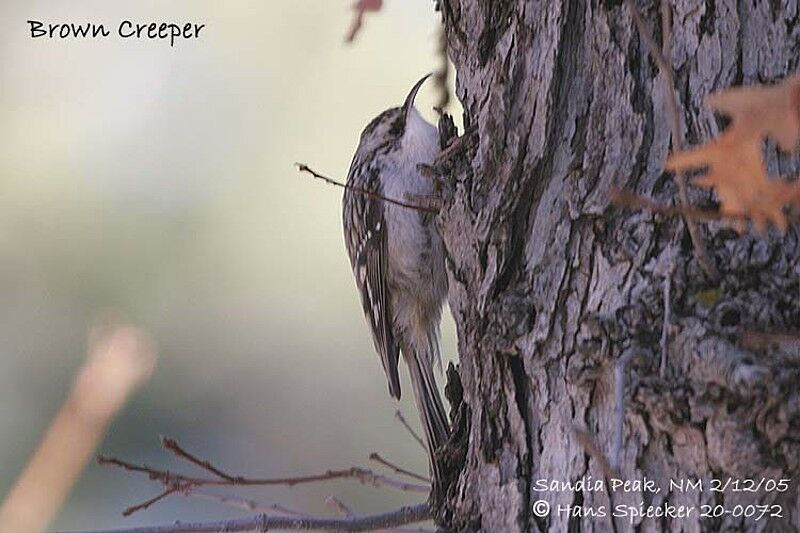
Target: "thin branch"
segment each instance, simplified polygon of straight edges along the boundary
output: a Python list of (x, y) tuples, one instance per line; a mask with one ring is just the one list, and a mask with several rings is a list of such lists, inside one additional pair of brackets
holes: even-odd
[(90, 332), (87, 359), (78, 373), (69, 393), (25, 468), (0, 506), (0, 533), (36, 533), (46, 529), (71, 491), (74, 484), (105, 434), (110, 423), (127, 401), (128, 397), (152, 374), (156, 359), (155, 347), (149, 336), (143, 331), (109, 315), (96, 323)]
[(269, 513), (270, 514), (279, 513), (292, 516), (305, 516), (305, 514), (278, 504), (271, 504), (267, 505), (248, 499), (220, 495), (194, 490), (181, 493), (185, 496), (213, 501), (222, 505), (251, 512)]
[[(626, 4), (631, 13), (633, 20), (641, 39), (643, 40), (651, 56), (656, 63), (660, 72), (666, 79), (669, 84), (668, 89), (671, 94), (674, 90), (672, 68), (667, 62), (665, 56), (669, 51), (671, 47), (671, 30), (669, 35), (663, 35), (664, 44), (663, 51), (660, 50), (653, 37), (646, 27), (642, 18), (640, 11), (632, 0), (626, 0)], [(674, 98), (668, 98), (667, 105), (669, 106), (670, 118), (673, 119), (677, 114), (677, 104)], [(670, 27), (669, 23), (665, 26), (662, 13), (662, 30)], [(672, 140), (675, 142), (681, 142), (683, 137), (677, 136)]]
[[(660, 7), (661, 14), (662, 44), (662, 53), (665, 67), (670, 67), (665, 58), (672, 58), (672, 9), (668, 0), (661, 0)], [(668, 68), (671, 75), (672, 73), (672, 69)]]
[(624, 437), (625, 397), (625, 374), (627, 369), (627, 365), (636, 353), (633, 349), (626, 349), (618, 359), (614, 367), (615, 417), (615, 431), (612, 451), (611, 455), (612, 461), (612, 467), (614, 471), (619, 471)]
[[(626, 0), (626, 4), (631, 14), (640, 36), (645, 43), (651, 55), (659, 68), (665, 91), (667, 109), (670, 120), (673, 145), (674, 150), (681, 150), (684, 144), (684, 140), (681, 126), (679, 105), (674, 86), (674, 78), (672, 69), (666, 58), (671, 55), (671, 36), (670, 7), (662, 1), (661, 12), (663, 40), (663, 54), (645, 25), (638, 9), (632, 0)], [(694, 221), (690, 218), (684, 217), (698, 261), (709, 276), (716, 280), (719, 276), (718, 272), (709, 258), (704, 242)], [(683, 208), (690, 209), (686, 176), (680, 172), (675, 174), (679, 195), (680, 202)]]
[(179, 491), (181, 489), (177, 486), (167, 488), (161, 493), (145, 501), (127, 508), (121, 514), (126, 517), (131, 515), (139, 511), (145, 510), (147, 509), (156, 503)]
[(372, 452), (369, 456), (370, 461), (374, 461), (392, 470), (396, 474), (400, 474), (427, 483), (431, 483), (431, 479), (406, 469), (391, 462), (386, 460), (375, 452)]
[(373, 191), (343, 183), (323, 175), (315, 171), (305, 164), (301, 163), (296, 163), (298, 170), (309, 174), (315, 178), (334, 186), (349, 190), (355, 193), (402, 207), (434, 214), (438, 213), (437, 209), (427, 206), (409, 203), (404, 201), (387, 197)]
[[(308, 517), (308, 514), (277, 504), (264, 505), (252, 500), (224, 496), (197, 491), (193, 491), (185, 494), (186, 496), (195, 497), (212, 501), (234, 508), (246, 510), (252, 512), (258, 512), (268, 514), (281, 513), (289, 516)], [(357, 517), (350, 507), (334, 496), (331, 495), (326, 498), (326, 504), (342, 516), (349, 518), (353, 518)], [(423, 528), (411, 529), (398, 528), (382, 529), (377, 531), (388, 533), (399, 533), (426, 532)]]
[(627, 191), (616, 189), (611, 190), (612, 203), (620, 207), (623, 207), (643, 210), (669, 218), (682, 217), (700, 221), (747, 221), (746, 215), (732, 214), (724, 214), (716, 210), (706, 210), (690, 207), (686, 207), (681, 205), (675, 206), (666, 206), (658, 203), (646, 197), (640, 196)]
[[(179, 494), (205, 498), (253, 511), (263, 509), (253, 501), (225, 497), (196, 491), (198, 487), (289, 485), (290, 486), (346, 478), (356, 479), (363, 484), (379, 487), (390, 487), (405, 491), (429, 493), (431, 486), (411, 483), (378, 474), (366, 468), (354, 467), (338, 470), (329, 470), (322, 474), (280, 478), (251, 478), (231, 475), (216, 467), (206, 460), (202, 459), (187, 451), (173, 439), (162, 437), (161, 442), (163, 447), (180, 459), (211, 473), (214, 477), (210, 478), (194, 477), (137, 464), (117, 458), (100, 456), (97, 460), (100, 465), (116, 467), (127, 471), (146, 475), (149, 479), (163, 484), (165, 490), (154, 497), (126, 509), (123, 513), (126, 516), (145, 509), (173, 494)], [(291, 510), (273, 505), (269, 510), (292, 514)]]
[(574, 427), (573, 431), (579, 443), (587, 454), (591, 457), (595, 459), (603, 472), (605, 477), (610, 478), (618, 478), (617, 473), (610, 463), (607, 457), (600, 449), (592, 435), (585, 429)]
[(355, 516), (351, 508), (334, 496), (332, 495), (326, 498), (326, 504), (341, 515), (347, 517), (351, 517)]
[(138, 527), (113, 530), (100, 530), (71, 533), (218, 533), (222, 531), (230, 533), (253, 532), (264, 532), (277, 529), (313, 531), (321, 530), (347, 532), (359, 532), (393, 528), (399, 526), (425, 521), (431, 518), (431, 512), (427, 502), (384, 513), (347, 518), (336, 518), (309, 516), (271, 516), (264, 513), (245, 518), (224, 521), (191, 523), (180, 523), (162, 526)]
[[(356, 516), (350, 507), (334, 496), (328, 496), (326, 499), (326, 504), (342, 516), (350, 518)], [(383, 529), (379, 530), (379, 533), (428, 533), (424, 528), (416, 528), (414, 529), (398, 527), (394, 527), (390, 529)]]
[(403, 468), (382, 458), (378, 453), (374, 452), (369, 455), (369, 459), (393, 470), (395, 473), (404, 475), (430, 484), (430, 479), (426, 477)]
[(427, 447), (422, 439), (414, 430), (409, 424), (405, 418), (400, 410), (396, 410), (395, 416), (412, 436), (420, 445), (423, 449), (427, 451)]
[(664, 282), (663, 295), (663, 317), (662, 330), (660, 344), (661, 353), (660, 374), (662, 378), (666, 376), (666, 372), (668, 353), (669, 331), (671, 319), (671, 290), (672, 276), (674, 267), (672, 255), (672, 247), (670, 250), (670, 258), (668, 267)]
[(229, 481), (234, 481), (234, 477), (229, 475), (215, 467), (208, 460), (202, 460), (191, 454), (185, 450), (178, 444), (176, 440), (171, 438), (162, 436), (161, 441), (162, 447), (172, 452), (178, 457), (187, 461), (213, 474), (222, 479)]
[(117, 467), (128, 471), (145, 474), (149, 479), (161, 482), (166, 485), (178, 485), (182, 487), (211, 486), (261, 486), (280, 485), (293, 486), (303, 484), (320, 482), (337, 479), (355, 479), (364, 484), (379, 487), (391, 487), (405, 491), (427, 493), (431, 489), (424, 485), (408, 483), (378, 474), (366, 468), (354, 467), (336, 470), (329, 470), (323, 473), (305, 476), (274, 478), (250, 478), (239, 476), (228, 479), (217, 479), (193, 477), (175, 473), (167, 470), (154, 469), (145, 465), (139, 465), (113, 457), (100, 456), (97, 461), (100, 465)]

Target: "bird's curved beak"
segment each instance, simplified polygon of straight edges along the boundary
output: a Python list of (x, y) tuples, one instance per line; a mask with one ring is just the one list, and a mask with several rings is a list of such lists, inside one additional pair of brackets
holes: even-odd
[(424, 83), (432, 74), (428, 73), (423, 77), (413, 86), (406, 99), (403, 105), (403, 113), (404, 121), (407, 121), (411, 111), (414, 106), (414, 102), (418, 92)]

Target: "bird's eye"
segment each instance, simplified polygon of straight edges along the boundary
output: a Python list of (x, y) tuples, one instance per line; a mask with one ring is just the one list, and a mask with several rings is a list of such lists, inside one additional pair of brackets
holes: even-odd
[(391, 135), (398, 136), (402, 135), (404, 130), (404, 125), (402, 119), (398, 118), (391, 124), (389, 132)]

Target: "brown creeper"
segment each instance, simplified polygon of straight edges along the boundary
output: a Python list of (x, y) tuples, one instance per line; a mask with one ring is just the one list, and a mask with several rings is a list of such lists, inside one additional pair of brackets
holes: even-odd
[(428, 75), (415, 84), (402, 106), (386, 110), (370, 122), (364, 130), (350, 168), (343, 200), (343, 221), (345, 242), (366, 318), (371, 329), (373, 340), (387, 376), (390, 395), (398, 400), (401, 394), (397, 361), (401, 352), (408, 368), (429, 452), (434, 481), (440, 478), (434, 451), (445, 442), (449, 433), (449, 424), (436, 384), (433, 371), (434, 362), (440, 362), (439, 329), (442, 306), (447, 293), (447, 280), (443, 246), (430, 213), (397, 205), (359, 193), (358, 189), (371, 191), (385, 198), (403, 200), (408, 196), (430, 196), (434, 190), (430, 179), (421, 175), (416, 167), (420, 164), (431, 164), (440, 151), (437, 129), (422, 118), (413, 105), (416, 95)]

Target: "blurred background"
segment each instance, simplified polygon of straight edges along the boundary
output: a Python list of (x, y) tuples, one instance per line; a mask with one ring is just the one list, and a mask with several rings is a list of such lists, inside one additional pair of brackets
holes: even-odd
[[(384, 375), (363, 317), (343, 245), (340, 215), (341, 191), (296, 173), (296, 160), (343, 181), (363, 125), (385, 108), (400, 104), (414, 82), (439, 66), (437, 47), (439, 17), (429, 0), (385, 0), (382, 12), (366, 15), (364, 27), (352, 45), (343, 44), (351, 19), (350, 0), (118, 1), (54, 1), (4, 0), (0, 5), (0, 477), (0, 495), (10, 487), (70, 388), (72, 377), (85, 358), (87, 326), (98, 312), (114, 307), (151, 332), (160, 346), (160, 360), (154, 375), (113, 424), (100, 452), (155, 466), (180, 466), (159, 449), (158, 435), (174, 436), (187, 448), (234, 473), (267, 477), (305, 474), (366, 463), (372, 450), (422, 473), (428, 470), (424, 453), (393, 416), (398, 405), (389, 398)], [(90, 464), (55, 526), (64, 529), (93, 529), (242, 516), (247, 514), (206, 502), (173, 498), (124, 520), (120, 510), (158, 493), (161, 487), (144, 479)], [(237, 495), (326, 514), (325, 497), (332, 493), (362, 514), (422, 500), (420, 494), (366, 488), (351, 480), (313, 486), (232, 492)], [(200, 39), (175, 42), (124, 39), (76, 40), (30, 39), (27, 21), (103, 23), (114, 32), (120, 20), (206, 23)], [(438, 94), (430, 83), (416, 101), (430, 121)], [(455, 357), (454, 328), (448, 315), (443, 325), (443, 352), (448, 360)], [(416, 427), (417, 419), (405, 373), (403, 411)]]

